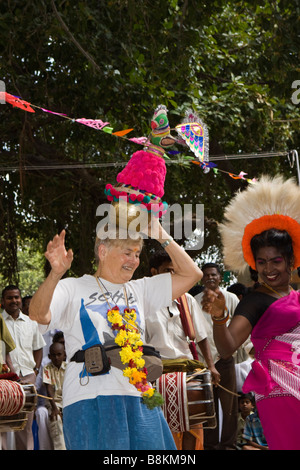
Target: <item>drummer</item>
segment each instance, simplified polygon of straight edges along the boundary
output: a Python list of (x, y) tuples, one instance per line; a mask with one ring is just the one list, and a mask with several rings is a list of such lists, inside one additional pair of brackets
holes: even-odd
[[(146, 341), (160, 351), (162, 359), (167, 360), (187, 359), (193, 361), (194, 359), (189, 347), (185, 333), (181, 322), (177, 299), (173, 301), (170, 306), (162, 308), (158, 310), (146, 319)], [(200, 309), (198, 304), (190, 294), (185, 293), (187, 300), (196, 335), (196, 341), (205, 360), (206, 366), (211, 372), (213, 384), (218, 384), (220, 380), (220, 375), (215, 368), (206, 332), (206, 321)], [(174, 265), (167, 251), (159, 250), (150, 257), (149, 264), (150, 272), (151, 276), (166, 273), (174, 274)], [(202, 439), (202, 431), (199, 439), (199, 433), (194, 430), (183, 434), (180, 438), (180, 445), (175, 435), (175, 441), (178, 446), (182, 446), (182, 450), (194, 450), (202, 444), (196, 441)], [(201, 364), (195, 363), (195, 367), (201, 368)]]

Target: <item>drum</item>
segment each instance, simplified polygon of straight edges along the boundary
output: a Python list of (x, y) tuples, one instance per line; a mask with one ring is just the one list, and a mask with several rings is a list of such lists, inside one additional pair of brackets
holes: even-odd
[(0, 416), (0, 433), (5, 432), (22, 431), (26, 426), (28, 419), (28, 415), (26, 412), (22, 412), (12, 416)]
[(163, 397), (165, 401), (163, 407), (163, 412), (170, 428), (172, 432), (185, 432), (203, 425), (203, 429), (211, 429), (215, 428), (217, 424), (214, 404), (213, 389), (210, 372), (206, 370), (204, 371), (196, 371), (191, 374), (184, 372), (173, 372), (162, 375), (156, 382), (156, 387)]
[(26, 385), (22, 385), (23, 390), (25, 394), (25, 402), (22, 411), (31, 412), (29, 411), (34, 411), (37, 405), (37, 402), (38, 398), (36, 389), (34, 385), (32, 384), (24, 384)]
[(8, 380), (0, 380), (0, 432), (15, 431), (19, 431), (25, 428), (28, 419), (27, 415), (36, 408), (37, 402), (37, 394), (35, 386), (32, 384), (21, 384), (17, 382)]

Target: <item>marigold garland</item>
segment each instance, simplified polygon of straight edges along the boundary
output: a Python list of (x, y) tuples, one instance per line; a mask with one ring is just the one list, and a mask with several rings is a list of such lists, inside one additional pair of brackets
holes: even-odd
[(143, 357), (143, 343), (141, 339), (139, 331), (136, 325), (136, 313), (135, 309), (125, 308), (123, 317), (120, 313), (119, 308), (116, 306), (109, 310), (106, 317), (111, 324), (112, 329), (118, 331), (114, 342), (121, 347), (120, 356), (121, 360), (124, 365), (129, 364), (123, 371), (123, 375), (129, 379), (130, 384), (134, 385), (138, 391), (142, 392), (142, 397), (144, 402), (148, 408), (152, 409), (163, 404), (163, 398), (147, 381), (147, 371)]

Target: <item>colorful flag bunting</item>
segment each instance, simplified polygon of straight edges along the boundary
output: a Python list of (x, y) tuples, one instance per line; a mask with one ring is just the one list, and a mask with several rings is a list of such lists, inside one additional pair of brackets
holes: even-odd
[(206, 151), (207, 145), (206, 139), (209, 139), (205, 132), (204, 125), (197, 122), (187, 122), (176, 126), (175, 128), (178, 134), (183, 138), (185, 142), (192, 151), (197, 158), (202, 162), (208, 160), (208, 156)]
[(76, 119), (75, 121), (85, 125), (89, 127), (91, 127), (97, 130), (101, 130), (106, 126), (110, 124), (109, 122), (103, 122), (103, 121), (99, 119), (95, 120), (91, 119), (79, 118), (81, 119)]
[[(214, 174), (218, 174), (220, 171), (227, 174), (234, 179), (242, 179), (247, 181), (248, 183), (253, 184), (257, 182), (256, 178), (250, 179), (244, 177), (248, 174), (242, 171), (238, 175), (222, 170), (218, 169), (216, 164), (208, 161), (208, 134), (205, 124), (201, 122), (185, 122), (175, 127), (175, 128), (179, 135), (193, 152), (199, 160), (197, 161), (192, 160), (191, 162), (199, 166), (207, 172), (212, 167)], [(0, 100), (5, 101), (13, 106), (28, 112), (35, 113), (33, 107), (48, 113), (59, 116), (95, 129), (100, 130), (106, 133), (114, 135), (118, 137), (123, 137), (132, 142), (141, 145), (146, 145), (148, 141), (148, 137), (138, 137), (128, 138), (124, 137), (135, 129), (132, 128), (114, 132), (112, 127), (109, 127), (110, 122), (104, 122), (100, 119), (85, 119), (87, 118), (72, 119), (65, 114), (52, 111), (32, 104), (24, 100), (17, 96), (4, 92), (0, 92)], [(173, 151), (169, 151), (169, 153), (174, 154), (180, 153), (175, 150)]]
[(126, 135), (135, 129), (125, 129), (125, 130), (114, 132), (113, 131), (113, 135), (117, 136), (122, 137)]
[(103, 131), (107, 133), (112, 134), (113, 130), (113, 128), (111, 127), (106, 126), (102, 128)]
[(32, 105), (26, 101), (25, 101), (18, 97), (7, 93), (5, 92), (1, 92), (0, 94), (3, 95), (4, 93), (4, 96), (1, 96), (1, 99), (5, 99), (6, 102), (10, 104), (14, 107), (17, 107), (28, 112), (35, 113), (35, 112), (31, 107)]

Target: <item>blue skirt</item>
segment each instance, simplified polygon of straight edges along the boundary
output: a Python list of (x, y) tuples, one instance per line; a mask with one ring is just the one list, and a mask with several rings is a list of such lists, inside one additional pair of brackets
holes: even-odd
[(99, 396), (94, 399), (83, 400), (63, 408), (63, 422), (66, 447), (69, 450), (177, 450), (172, 435), (160, 407), (149, 410), (140, 397), (122, 396)]

